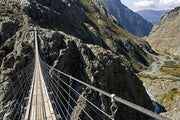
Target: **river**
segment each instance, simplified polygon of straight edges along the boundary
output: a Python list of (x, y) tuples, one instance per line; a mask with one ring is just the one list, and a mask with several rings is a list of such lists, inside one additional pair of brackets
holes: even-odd
[(150, 65), (151, 67), (151, 69), (143, 71), (137, 74), (144, 73), (154, 73), (159, 72), (160, 68), (163, 66), (165, 61), (174, 61), (174, 58), (171, 56), (164, 53), (158, 52), (156, 52), (160, 55), (163, 55), (161, 56), (157, 56), (150, 53), (146, 51), (146, 53), (152, 56), (156, 61), (154, 62)]
[[(146, 73), (151, 74), (159, 72), (160, 68), (163, 66), (165, 61), (174, 61), (174, 58), (171, 56), (160, 52), (156, 52), (161, 56), (157, 56), (146, 51), (146, 53), (152, 56), (156, 61), (151, 64), (151, 69), (143, 71), (137, 74), (144, 73)], [(154, 112), (160, 114), (158, 113), (164, 112), (164, 110), (162, 106), (156, 102), (156, 101), (153, 95), (146, 89), (147, 92), (152, 101), (152, 103), (154, 107)]]

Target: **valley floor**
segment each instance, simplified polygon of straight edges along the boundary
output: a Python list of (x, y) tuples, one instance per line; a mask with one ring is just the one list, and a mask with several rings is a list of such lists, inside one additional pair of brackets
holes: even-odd
[[(141, 72), (138, 76), (143, 82), (144, 85), (147, 91), (152, 94), (156, 102), (160, 103), (163, 107), (164, 106), (167, 111), (167, 112), (161, 114), (173, 120), (179, 120), (180, 118), (180, 58), (174, 56), (174, 59), (170, 58), (170, 56), (168, 55), (164, 55), (164, 59), (162, 59), (163, 57), (162, 53), (161, 55), (161, 59), (159, 59), (155, 62), (158, 63), (155, 65), (156, 69), (156, 71), (155, 72), (153, 67), (152, 70)], [(156, 67), (159, 66), (159, 68)]]

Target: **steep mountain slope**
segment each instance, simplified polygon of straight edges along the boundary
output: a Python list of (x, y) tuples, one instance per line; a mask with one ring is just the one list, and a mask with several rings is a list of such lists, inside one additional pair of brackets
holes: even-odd
[(138, 14), (134, 12), (121, 3), (121, 1), (119, 0), (100, 0), (105, 6), (105, 7), (109, 13), (116, 17), (122, 27), (129, 31), (131, 33), (135, 35), (140, 37), (149, 35), (150, 32), (153, 26), (152, 24), (144, 19)]
[[(92, 3), (88, 2), (85, 0), (83, 1), (81, 0), (82, 2), (85, 6), (83, 6), (84, 8), (85, 13), (91, 21), (86, 21), (90, 26), (89, 28), (91, 32), (92, 26), (99, 34), (100, 39), (104, 42), (106, 47), (109, 49), (110, 49), (115, 53), (122, 57), (127, 64), (132, 65), (133, 69), (135, 68), (136, 70), (141, 71), (142, 69), (146, 69), (152, 61), (152, 57), (144, 51), (144, 49), (150, 52), (150, 53), (154, 53), (151, 49), (151, 47), (143, 40), (137, 37), (136, 37), (117, 25), (118, 24), (114, 24), (117, 23), (116, 20), (114, 20), (113, 16), (108, 15), (102, 5), (97, 2)], [(108, 19), (106, 18), (109, 17), (110, 17), (111, 21)], [(111, 23), (112, 19), (115, 23)], [(90, 24), (92, 20), (94, 24)]]
[[(33, 59), (34, 43), (34, 30), (32, 27), (38, 27), (39, 40), (41, 55), (48, 64), (66, 73), (111, 93), (115, 93), (116, 95), (149, 109), (153, 111), (151, 101), (144, 88), (142, 83), (132, 71), (132, 69), (139, 71), (147, 68), (152, 61), (152, 58), (143, 50), (153, 53), (148, 43), (132, 35), (117, 25), (117, 21), (105, 11), (104, 7), (95, 0), (36, 0), (24, 0), (19, 2), (12, 0), (0, 1), (0, 5), (7, 9), (1, 13), (5, 15), (2, 16), (0, 25), (1, 29), (0, 33), (1, 39), (0, 56), (1, 60), (0, 62), (1, 66), (0, 73), (1, 81), (8, 79), (12, 79), (11, 83), (18, 77), (15, 75)], [(85, 97), (91, 97), (91, 100), (99, 104), (100, 108), (110, 114), (111, 114), (109, 109), (111, 104), (110, 100), (99, 94), (81, 85), (74, 83), (73, 87)], [(117, 119), (143, 120), (150, 118), (142, 114), (123, 105), (119, 104), (120, 108), (117, 113)], [(83, 120), (84, 114), (77, 106), (83, 106), (89, 114), (93, 112), (88, 109), (87, 103), (80, 102), (83, 101), (81, 97), (75, 97), (79, 104), (73, 106), (73, 112), (78, 113)], [(8, 93), (2, 91), (3, 88), (9, 87), (10, 82), (6, 82), (3, 86), (0, 86), (0, 98), (1, 104), (7, 104), (13, 102), (11, 98), (5, 101), (3, 101), (6, 97)], [(7, 22), (8, 20), (11, 26), (16, 23), (18, 27), (11, 33), (12, 29), (7, 29), (9, 25)], [(3, 108), (0, 108), (0, 115), (4, 114)], [(10, 7), (14, 11), (6, 14)], [(1, 36), (6, 36), (3, 31), (11, 34), (6, 37)], [(95, 115), (94, 118), (99, 117)]]
[(147, 39), (147, 40), (151, 45), (153, 49), (161, 51), (170, 53), (176, 55), (180, 55), (180, 22), (180, 7), (178, 7), (173, 10), (165, 14), (161, 20), (156, 24), (154, 26), (150, 34)]
[(160, 21), (161, 17), (163, 17), (165, 14), (166, 13), (170, 11), (171, 10), (163, 10), (159, 11), (151, 10), (140, 10), (142, 11), (137, 11), (138, 15), (139, 14), (145, 19), (153, 24), (153, 25)]
[[(152, 57), (147, 54), (143, 49), (145, 49), (150, 52), (153, 52), (148, 44), (144, 41), (132, 35), (117, 25), (117, 21), (113, 17), (108, 14), (102, 5), (97, 2), (97, 0), (93, 2), (85, 0), (80, 2), (79, 1), (67, 4), (67, 7), (62, 3), (58, 3), (50, 2), (47, 4), (40, 0), (36, 0), (41, 4), (43, 4), (43, 6), (39, 6), (39, 8), (32, 6), (32, 9), (25, 8), (24, 11), (29, 17), (39, 25), (45, 28), (60, 30), (66, 33), (82, 39), (85, 43), (98, 45), (111, 50), (118, 55), (130, 66), (131, 66), (134, 71), (141, 71), (147, 68), (152, 61)], [(45, 8), (44, 6), (51, 7), (54, 11)], [(66, 7), (62, 7), (60, 10), (61, 5)], [(83, 8), (83, 11), (80, 9)]]

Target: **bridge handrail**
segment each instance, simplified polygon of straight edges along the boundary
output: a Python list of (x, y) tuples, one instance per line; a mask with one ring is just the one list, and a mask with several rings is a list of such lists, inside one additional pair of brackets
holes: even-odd
[[(171, 120), (167, 118), (158, 114), (147, 109), (143, 107), (137, 105), (128, 101), (123, 99), (123, 98), (116, 96), (114, 96), (114, 100), (123, 104), (138, 111), (143, 113), (151, 117), (155, 118), (159, 120)], [(57, 69), (52, 67), (46, 63), (40, 58), (40, 62), (41, 62), (47, 66), (51, 69), (52, 69), (57, 72), (62, 74), (63, 75), (64, 75), (69, 78), (81, 84), (94, 90), (100, 93), (101, 93), (106, 96), (112, 98), (112, 95), (114, 95), (103, 90), (93, 86), (78, 79), (59, 70)]]

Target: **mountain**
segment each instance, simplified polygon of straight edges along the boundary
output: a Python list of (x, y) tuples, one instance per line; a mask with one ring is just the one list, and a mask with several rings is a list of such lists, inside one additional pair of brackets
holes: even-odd
[(160, 20), (165, 14), (166, 13), (170, 11), (171, 10), (163, 10), (159, 11), (151, 10), (143, 10), (136, 12), (139, 14), (145, 19), (153, 24), (153, 25), (160, 21)]
[(176, 55), (180, 55), (180, 22), (180, 7), (178, 7), (173, 10), (165, 14), (161, 20), (156, 24), (154, 26), (150, 34), (147, 39), (147, 41), (151, 44), (152, 48), (159, 51), (166, 52)]
[[(19, 71), (26, 66), (33, 60), (34, 52), (34, 27), (36, 27), (38, 31), (39, 50), (42, 58), (51, 66), (85, 82), (111, 93), (116, 93), (114, 94), (150, 110), (153, 110), (152, 102), (147, 93), (143, 85), (134, 72), (141, 71), (148, 68), (154, 59), (146, 52), (154, 53), (153, 51), (147, 42), (131, 34), (119, 26), (117, 20), (106, 12), (105, 7), (95, 0), (24, 0), (20, 1), (10, 0), (4, 0), (0, 2), (1, 19), (0, 17), (0, 63), (1, 67), (0, 72), (0, 82), (9, 79), (3, 87), (4, 88), (8, 88), (11, 83), (14, 85), (18, 86), (20, 79), (16, 84), (15, 82)], [(112, 114), (110, 110), (111, 102), (108, 98), (80, 84), (73, 82), (73, 88), (79, 92), (80, 96), (73, 96), (77, 103), (72, 105), (72, 112), (78, 114), (81, 119), (87, 119), (84, 112), (78, 108), (83, 107), (88, 114), (92, 115), (93, 119), (101, 119), (105, 120), (101, 114), (96, 114), (88, 107), (89, 105), (81, 96), (87, 97), (93, 102), (97, 103), (99, 107), (110, 115)], [(143, 120), (148, 119), (149, 117), (119, 103), (118, 105), (120, 109), (116, 113), (116, 119)], [(22, 101), (10, 98), (6, 101), (9, 92), (4, 89), (4, 91), (0, 96), (0, 117), (3, 115), (7, 116), (11, 113), (15, 113), (10, 110), (4, 112), (4, 108), (15, 101), (20, 102)], [(25, 111), (20, 106), (19, 111)], [(69, 90), (64, 87), (64, 89)]]
[(131, 33), (135, 35), (140, 37), (149, 35), (150, 32), (153, 26), (151, 23), (144, 19), (138, 14), (134, 12), (124, 5), (122, 4), (120, 0), (100, 0), (101, 3), (104, 4), (105, 8), (107, 9), (108, 13), (116, 17), (116, 18), (122, 27), (129, 31)]

